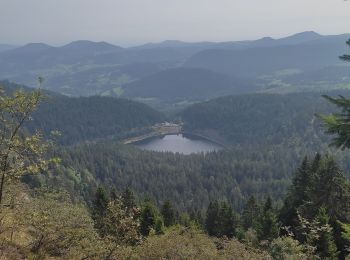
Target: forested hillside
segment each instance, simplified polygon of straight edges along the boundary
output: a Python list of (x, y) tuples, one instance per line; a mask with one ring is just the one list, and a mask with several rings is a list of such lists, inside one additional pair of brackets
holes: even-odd
[[(138, 198), (144, 198), (148, 196), (155, 199), (159, 206), (166, 200), (174, 202), (177, 208), (183, 210), (196, 210), (203, 211), (208, 205), (210, 200), (217, 199), (228, 200), (236, 210), (240, 210), (245, 200), (253, 193), (262, 200), (268, 193), (279, 202), (290, 182), (290, 176), (300, 157), (302, 152), (296, 149), (286, 149), (276, 146), (260, 147), (254, 146), (254, 149), (238, 147), (229, 150), (204, 155), (194, 154), (189, 156), (178, 154), (149, 152), (126, 146), (103, 142), (104, 143), (81, 145), (61, 149), (55, 154), (62, 159), (62, 165), (51, 181), (53, 186), (62, 186), (69, 187), (70, 192), (76, 195), (83, 195), (88, 202), (91, 198), (98, 183), (102, 184), (109, 189), (123, 190), (126, 186), (136, 192)], [(67, 182), (67, 184), (59, 185), (59, 181)], [(265, 155), (261, 154), (262, 151), (269, 151)]]
[(176, 68), (163, 71), (137, 81), (127, 84), (124, 88), (125, 90), (123, 96), (145, 98), (174, 103), (186, 101), (200, 101), (216, 97), (223, 96), (230, 94), (234, 94), (247, 93), (255, 91), (256, 87), (253, 81), (246, 80), (232, 77), (222, 74), (203, 69)]
[[(59, 144), (66, 144), (78, 143), (84, 141), (93, 141), (97, 139), (112, 139), (117, 140), (131, 136), (147, 130), (147, 128), (164, 120), (164, 116), (159, 112), (143, 104), (129, 100), (116, 98), (94, 96), (96, 97), (90, 97), (70, 98), (50, 92), (45, 92), (46, 96), (44, 100), (33, 114), (33, 119), (26, 124), (27, 129), (33, 132), (36, 129), (41, 129), (48, 138), (51, 132), (56, 130), (60, 132), (60, 136), (57, 140)], [(30, 89), (8, 82), (0, 82), (0, 86), (7, 88), (10, 93), (15, 89), (23, 88), (27, 91)]]
[[(285, 144), (298, 142), (305, 143), (309, 145), (326, 141), (319, 127), (320, 123), (315, 116), (315, 113), (320, 113), (331, 112), (333, 108), (319, 93), (300, 93), (296, 94), (277, 95), (275, 94), (258, 94), (224, 97), (193, 105), (184, 110), (181, 115), (184, 122), (186, 131), (191, 132), (200, 133), (229, 144), (235, 145), (240, 144)], [(350, 94), (348, 91), (337, 91), (335, 92), (326, 92), (332, 95), (342, 94), (346, 96)]]

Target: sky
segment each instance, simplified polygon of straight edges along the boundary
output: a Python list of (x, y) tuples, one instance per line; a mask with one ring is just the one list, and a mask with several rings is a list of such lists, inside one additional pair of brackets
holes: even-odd
[(0, 0), (0, 43), (17, 44), (23, 44), (31, 42), (43, 42), (58, 46), (76, 40), (106, 41), (120, 46), (130, 46), (150, 42), (159, 42), (165, 40), (179, 40), (191, 42), (202, 41), (228, 41), (256, 39), (267, 36), (278, 38), (304, 31), (315, 31), (322, 34), (333, 34), (350, 33), (350, 1), (338, 0)]

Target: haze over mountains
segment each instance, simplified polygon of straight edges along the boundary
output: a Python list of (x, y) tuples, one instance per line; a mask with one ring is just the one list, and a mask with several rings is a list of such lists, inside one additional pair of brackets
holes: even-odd
[[(97, 95), (126, 97), (145, 101), (152, 105), (166, 102), (172, 104), (187, 101), (200, 101), (224, 95), (259, 92), (292, 92), (304, 90), (322, 90), (332, 88), (348, 88), (350, 81), (343, 63), (336, 58), (347, 51), (345, 41), (350, 38), (350, 34), (327, 36), (323, 36), (313, 32), (303, 32), (285, 38), (275, 39), (267, 37), (254, 41), (222, 42), (221, 43), (209, 42), (188, 43), (179, 41), (167, 41), (159, 43), (152, 43), (134, 47), (124, 48), (104, 42), (76, 41), (60, 47), (55, 47), (40, 43), (31, 43), (17, 48), (9, 45), (0, 45), (0, 78), (34, 87), (36, 86), (36, 78), (40, 75), (46, 79), (45, 88), (70, 96), (86, 96)], [(319, 80), (318, 74), (323, 74), (323, 81)]]

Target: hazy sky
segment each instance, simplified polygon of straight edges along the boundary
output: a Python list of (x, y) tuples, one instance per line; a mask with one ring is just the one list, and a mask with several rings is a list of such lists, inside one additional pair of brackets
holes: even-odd
[(281, 37), (294, 33), (309, 30), (313, 30), (323, 34), (334, 34), (350, 32), (350, 1), (336, 0), (0, 0), (0, 43), (22, 44), (29, 42), (44, 42), (56, 45), (79, 39), (87, 39), (97, 41), (106, 41), (124, 46), (148, 42), (155, 42), (170, 39), (189, 41), (220, 41), (250, 39), (256, 39), (264, 36)]

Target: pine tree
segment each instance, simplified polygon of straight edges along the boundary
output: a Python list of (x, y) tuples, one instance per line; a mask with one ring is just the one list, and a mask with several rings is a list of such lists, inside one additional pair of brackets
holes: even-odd
[(231, 238), (235, 235), (235, 231), (237, 222), (231, 206), (226, 202), (222, 202), (221, 204), (220, 202), (218, 221), (218, 228), (216, 236), (221, 237), (225, 236), (229, 238)]
[(320, 158), (318, 154), (314, 161), (310, 163), (307, 157), (304, 157), (303, 161), (301, 165), (297, 170), (294, 175), (292, 182), (286, 197), (282, 208), (280, 212), (279, 218), (285, 227), (290, 227), (292, 232), (296, 235), (298, 235), (294, 227), (298, 225), (299, 221), (298, 220), (297, 210), (305, 201), (309, 201), (309, 195), (308, 190), (311, 184), (313, 178), (312, 175), (312, 169), (317, 169)]
[(207, 232), (210, 236), (214, 236), (217, 234), (218, 230), (219, 222), (218, 224), (219, 218), (219, 204), (217, 200), (215, 201), (210, 203), (209, 205), (206, 213), (205, 228)]
[(214, 201), (209, 204), (206, 215), (205, 227), (207, 232), (211, 236), (221, 237), (226, 236), (230, 238), (234, 236), (236, 227), (238, 222), (234, 214), (231, 206), (227, 202), (223, 202), (219, 203), (218, 201)]
[(175, 224), (175, 211), (172, 206), (169, 200), (165, 201), (161, 209), (161, 213), (163, 217), (164, 221), (164, 225), (167, 227), (169, 227)]
[(270, 197), (268, 197), (264, 205), (263, 210), (259, 217), (256, 225), (256, 229), (259, 241), (260, 240), (268, 240), (270, 241), (275, 238), (278, 237), (279, 233), (279, 229), (276, 215), (275, 214), (272, 207), (272, 201)]
[(140, 222), (140, 231), (143, 236), (147, 236), (149, 235), (151, 230), (155, 228), (155, 225), (157, 221), (158, 216), (156, 208), (150, 200), (147, 200), (144, 204), (141, 211)]
[(334, 242), (333, 234), (332, 229), (329, 224), (329, 218), (324, 207), (321, 207), (316, 217), (316, 222), (319, 226), (318, 231), (318, 238), (316, 244), (316, 251), (318, 255), (319, 255), (321, 259), (337, 259), (338, 251), (337, 253), (337, 248)]
[[(338, 253), (336, 245), (334, 241), (333, 229), (329, 224), (329, 215), (328, 217), (325, 207), (320, 207), (318, 212), (314, 219), (310, 222), (305, 218), (303, 218), (299, 213), (299, 218), (301, 225), (301, 229), (305, 237), (304, 241), (307, 246), (313, 250), (313, 254), (317, 255), (320, 259), (338, 259)], [(343, 257), (340, 258), (343, 259)]]
[[(333, 98), (327, 95), (322, 96), (331, 103), (337, 106), (342, 111), (341, 113), (326, 115), (317, 114), (318, 117), (323, 121), (323, 125), (326, 130), (326, 134), (337, 135), (333, 139), (331, 145), (343, 149), (350, 147), (350, 133), (349, 129), (350, 117), (350, 100), (340, 95), (339, 98)], [(344, 61), (350, 62), (350, 55), (347, 54), (340, 56), (340, 59)], [(350, 46), (350, 38), (346, 43)]]
[(243, 226), (245, 230), (249, 230), (247, 229), (252, 228), (257, 218), (259, 212), (259, 208), (256, 202), (256, 200), (254, 196), (251, 196), (248, 200), (244, 207), (244, 209), (242, 215)]
[(92, 217), (94, 221), (94, 225), (95, 227), (99, 232), (102, 236), (106, 235), (108, 231), (105, 224), (108, 206), (109, 200), (106, 190), (101, 186), (98, 186), (96, 191), (95, 193), (95, 197), (93, 201), (92, 213)]
[(333, 229), (335, 243), (341, 252), (341, 256), (344, 256), (349, 242), (343, 239), (341, 234), (342, 230), (338, 222), (349, 223), (350, 203), (350, 182), (344, 175), (335, 160), (329, 156), (322, 156), (317, 154), (312, 162), (307, 164), (305, 160), (297, 172), (293, 179), (292, 185), (280, 214), (280, 219), (284, 226), (290, 227), (290, 230), (300, 242), (305, 242), (305, 236), (303, 230), (302, 224), (299, 220), (298, 212), (306, 219), (311, 220), (315, 219), (319, 212), (320, 208), (324, 208), (329, 218), (329, 223)]

